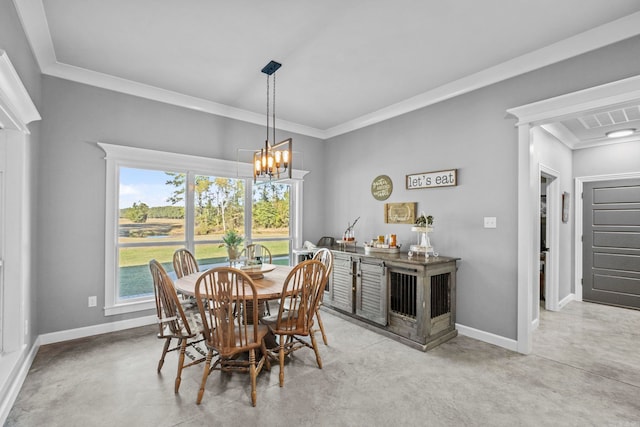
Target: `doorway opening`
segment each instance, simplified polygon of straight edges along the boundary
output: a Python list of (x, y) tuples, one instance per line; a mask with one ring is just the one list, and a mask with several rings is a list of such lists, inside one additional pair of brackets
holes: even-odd
[(547, 177), (542, 174), (540, 181), (540, 258), (540, 262), (539, 301), (541, 307), (545, 304), (546, 294), (546, 277), (545, 272), (546, 256), (548, 252), (547, 241)]
[(538, 177), (539, 183), (539, 214), (537, 221), (539, 238), (537, 243), (539, 264), (538, 272), (539, 276), (535, 286), (533, 286), (532, 304), (533, 326), (536, 327), (539, 323), (541, 308), (556, 312), (559, 308), (559, 241), (559, 229), (561, 202), (559, 172), (542, 164), (540, 164)]

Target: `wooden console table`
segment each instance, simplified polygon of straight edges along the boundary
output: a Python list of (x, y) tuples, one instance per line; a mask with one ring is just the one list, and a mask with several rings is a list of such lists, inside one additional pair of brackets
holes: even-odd
[(342, 317), (420, 350), (426, 351), (456, 336), (455, 322), (456, 304), (456, 262), (460, 259), (442, 256), (426, 258), (422, 256), (409, 258), (406, 253), (394, 254), (366, 254), (359, 248), (355, 253), (351, 251), (334, 250), (334, 264), (332, 276), (325, 293), (324, 304), (332, 309)]

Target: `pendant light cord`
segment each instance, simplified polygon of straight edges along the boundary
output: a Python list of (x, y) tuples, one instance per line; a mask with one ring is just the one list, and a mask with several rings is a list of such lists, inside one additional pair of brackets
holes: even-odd
[(269, 106), (270, 108), (269, 101), (269, 97), (270, 93), (269, 88), (269, 79), (270, 77), (267, 73), (267, 95), (266, 100), (267, 98), (266, 115), (267, 120), (266, 135), (266, 140), (268, 143), (269, 139)]
[(276, 73), (274, 73), (273, 76), (273, 103), (272, 110), (273, 118), (272, 122), (273, 128), (273, 143), (271, 144), (275, 145), (276, 143), (276, 126), (275, 119), (276, 115), (275, 108), (275, 104), (276, 98), (275, 100), (276, 92)]

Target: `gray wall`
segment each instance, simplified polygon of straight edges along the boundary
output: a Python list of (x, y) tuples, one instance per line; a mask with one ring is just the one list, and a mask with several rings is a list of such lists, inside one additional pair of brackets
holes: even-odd
[[(370, 194), (370, 185), (373, 178), (380, 174), (390, 175), (394, 183), (393, 195), (386, 202), (418, 202), (418, 210), (434, 215), (436, 221), (431, 243), (441, 254), (460, 257), (458, 276), (458, 323), (476, 329), (516, 340), (517, 272), (517, 134), (513, 120), (505, 118), (505, 112), (509, 108), (640, 74), (640, 38), (635, 38), (592, 52), (357, 131), (330, 139), (327, 145), (326, 169), (327, 191), (331, 193), (332, 205), (326, 212), (325, 225), (328, 234), (341, 235), (348, 221), (358, 216), (363, 216), (356, 228), (356, 237), (361, 242), (379, 234), (394, 232), (404, 245), (416, 241), (408, 226), (383, 224), (383, 202), (376, 201)], [(457, 168), (459, 185), (453, 188), (406, 190), (404, 184), (405, 174)], [(483, 216), (497, 216), (497, 229), (483, 229)]]
[(574, 173), (574, 177), (581, 177), (636, 172), (640, 172), (640, 141), (632, 142), (604, 146), (573, 151)]
[[(304, 239), (314, 240), (323, 235), (340, 236), (348, 222), (361, 215), (355, 232), (359, 242), (381, 233), (395, 232), (404, 245), (416, 240), (408, 226), (391, 226), (383, 223), (383, 204), (370, 196), (371, 179), (382, 173), (393, 178), (395, 189), (388, 202), (418, 202), (419, 209), (435, 216), (434, 246), (440, 253), (461, 257), (459, 274), (458, 323), (509, 338), (516, 338), (516, 261), (517, 135), (512, 119), (505, 119), (505, 109), (640, 74), (640, 38), (635, 38), (333, 139), (324, 144), (311, 138), (294, 135), (296, 148), (304, 153), (304, 168), (312, 172), (305, 178)], [(105, 168), (102, 151), (94, 145), (96, 141), (235, 160), (237, 147), (252, 147), (263, 138), (264, 128), (45, 76), (41, 83), (11, 0), (0, 0), (0, 47), (8, 51), (44, 119), (40, 128), (34, 125), (34, 151), (37, 155), (37, 195), (38, 211), (36, 240), (38, 333), (53, 332), (150, 314), (142, 313), (105, 318), (99, 308), (87, 308), (87, 295), (98, 295), (98, 307), (104, 303), (104, 208)], [(405, 174), (457, 167), (460, 184), (454, 188), (405, 191)], [(498, 228), (492, 231), (482, 228), (483, 216), (497, 216)], [(576, 166), (575, 175), (581, 175), (581, 168)]]
[[(100, 142), (231, 160), (237, 160), (237, 149), (259, 147), (264, 141), (264, 127), (241, 122), (59, 79), (45, 76), (43, 80), (43, 144), (39, 153), (39, 189), (40, 207), (38, 220), (40, 225), (38, 250), (39, 264), (42, 274), (38, 289), (39, 333), (45, 333), (70, 329), (152, 314), (147, 312), (105, 317), (101, 308), (104, 304), (105, 153), (95, 144)], [(316, 196), (322, 189), (323, 143), (313, 138), (293, 134), (295, 150), (304, 152), (304, 168), (311, 171), (304, 181), (305, 235), (320, 235), (322, 200)], [(87, 308), (87, 298), (97, 294), (99, 307)]]
[[(0, 49), (6, 51), (9, 58), (37, 109), (42, 113), (41, 90), (41, 80), (40, 71), (31, 51), (14, 6), (12, 0), (0, 0)], [(36, 157), (40, 143), (40, 122), (34, 122), (29, 125), (30, 134), (27, 139), (29, 145), (26, 149), (27, 156), (25, 165), (31, 186), (28, 193), (32, 212), (37, 211), (37, 178)], [(30, 278), (25, 294), (28, 298), (25, 302), (25, 308), (31, 327), (26, 338), (27, 344), (32, 344), (38, 334), (37, 324), (38, 316), (37, 310), (35, 310), (37, 297), (36, 285), (38, 271), (37, 258), (33, 252), (25, 264), (29, 266), (28, 274)], [(37, 218), (33, 215), (29, 227), (31, 242), (26, 242), (32, 248), (37, 246)], [(12, 185), (9, 181), (6, 185)]]

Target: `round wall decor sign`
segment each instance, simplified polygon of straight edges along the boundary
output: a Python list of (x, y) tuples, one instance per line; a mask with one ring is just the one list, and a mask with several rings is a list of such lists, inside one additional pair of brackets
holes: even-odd
[(386, 175), (380, 175), (375, 178), (372, 182), (371, 187), (371, 192), (373, 196), (376, 200), (382, 201), (388, 199), (392, 192), (393, 186), (391, 178)]

